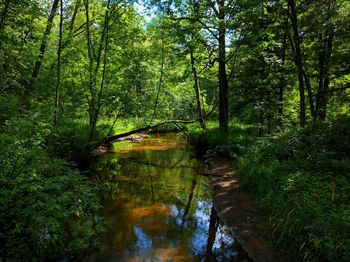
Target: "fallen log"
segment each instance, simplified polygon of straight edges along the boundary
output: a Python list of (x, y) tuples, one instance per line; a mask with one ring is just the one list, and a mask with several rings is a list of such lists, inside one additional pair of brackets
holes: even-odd
[[(179, 125), (180, 124), (189, 124), (194, 123), (202, 119), (200, 118), (192, 120), (168, 120), (155, 124), (150, 124), (144, 127), (139, 128), (134, 130), (119, 134), (105, 137), (102, 141), (93, 148), (90, 153), (90, 157), (95, 154), (93, 152), (97, 150), (98, 148), (103, 147), (108, 147), (108, 145), (112, 142), (121, 138), (129, 136), (138, 133), (150, 130), (155, 129), (163, 125), (169, 124), (173, 124), (176, 126), (185, 133), (186, 137), (188, 137), (187, 135)], [(204, 116), (204, 118), (207, 118), (215, 109), (217, 105), (214, 105), (212, 109), (209, 113)]]
[(104, 139), (99, 145), (99, 146), (108, 144), (120, 138), (125, 137), (138, 133), (150, 130), (155, 129), (163, 125), (169, 124), (173, 124), (177, 126), (180, 124), (187, 124), (194, 123), (198, 121), (198, 119), (194, 119), (196, 120), (169, 120), (158, 123), (157, 124), (149, 125), (134, 130), (119, 134), (110, 136)]

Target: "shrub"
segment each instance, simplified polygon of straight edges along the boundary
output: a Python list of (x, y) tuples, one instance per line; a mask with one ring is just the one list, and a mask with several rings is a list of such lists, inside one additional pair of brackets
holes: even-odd
[(20, 260), (51, 258), (58, 258), (64, 255), (68, 257), (83, 251), (89, 246), (93, 245), (103, 226), (94, 224), (93, 217), (99, 207), (98, 200), (95, 193), (95, 189), (78, 171), (74, 169), (64, 160), (51, 156), (47, 152), (44, 141), (51, 131), (50, 126), (36, 122), (34, 126), (30, 120), (15, 120), (7, 123), (0, 134), (0, 146), (2, 150), (0, 157), (0, 209), (0, 256), (8, 260)]

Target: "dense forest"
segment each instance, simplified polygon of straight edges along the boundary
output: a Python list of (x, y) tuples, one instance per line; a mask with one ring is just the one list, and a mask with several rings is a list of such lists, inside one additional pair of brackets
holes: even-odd
[(92, 149), (117, 139), (119, 134), (153, 130), (181, 130), (203, 156), (207, 151), (232, 159), (246, 190), (252, 193), (261, 212), (269, 222), (271, 236), (277, 248), (291, 261), (350, 261), (350, 0), (184, 0), (153, 0), (142, 2), (118, 0), (0, 0), (0, 261), (34, 261), (57, 260), (63, 256), (73, 260), (93, 247), (98, 247), (103, 225), (91, 219), (101, 206), (97, 195), (98, 185), (90, 179), (88, 169)]

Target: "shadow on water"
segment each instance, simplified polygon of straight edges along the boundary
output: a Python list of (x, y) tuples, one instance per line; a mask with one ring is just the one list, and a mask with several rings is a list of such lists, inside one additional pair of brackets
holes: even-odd
[(193, 153), (187, 146), (184, 137), (178, 134), (157, 134), (136, 143), (120, 142), (114, 144), (113, 152), (101, 156), (92, 164), (91, 168), (102, 185), (101, 196), (103, 206), (98, 217), (105, 221), (106, 229), (99, 250), (88, 256), (84, 261), (249, 261), (248, 257), (230, 233), (227, 227), (221, 223), (213, 207), (208, 185), (207, 178), (203, 176), (203, 163), (194, 157)]

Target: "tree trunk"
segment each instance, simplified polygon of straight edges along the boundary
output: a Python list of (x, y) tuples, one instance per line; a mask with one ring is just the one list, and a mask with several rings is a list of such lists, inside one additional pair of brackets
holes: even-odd
[(196, 96), (197, 110), (201, 127), (203, 129), (205, 129), (204, 114), (201, 103), (200, 86), (199, 80), (198, 78), (197, 71), (195, 65), (195, 61), (193, 47), (189, 47), (190, 51), (191, 64), (194, 81), (194, 87)]
[(71, 41), (73, 37), (73, 31), (76, 18), (77, 14), (81, 4), (81, 0), (77, 0), (75, 5), (71, 20), (69, 27), (69, 31), (67, 39), (62, 44), (62, 50), (68, 46), (68, 45)]
[(329, 65), (332, 51), (333, 41), (333, 34), (334, 36), (333, 29), (328, 35), (327, 33), (325, 38), (323, 47), (320, 48), (319, 59), (319, 81), (317, 97), (316, 106), (316, 119), (321, 120), (319, 121), (324, 121), (326, 117), (327, 95), (329, 92), (329, 81), (330, 83), (329, 74)]
[[(264, 102), (263, 96), (261, 93), (261, 96), (259, 104), (259, 126), (258, 131), (259, 129), (259, 136), (262, 137), (264, 133), (264, 105), (265, 107)], [(262, 92), (261, 87), (260, 89), (261, 91), (259, 92)]]
[(219, 33), (218, 40), (219, 44), (218, 51), (219, 75), (218, 73), (219, 83), (219, 122), (220, 128), (224, 133), (228, 133), (228, 83), (226, 71), (226, 52), (225, 48), (226, 46), (225, 35), (226, 31), (225, 18), (225, 0), (218, 0), (219, 11), (218, 16), (219, 21), (219, 25), (218, 32)]
[[(302, 75), (305, 82), (305, 84), (308, 95), (309, 104), (310, 112), (313, 118), (315, 119), (315, 111), (313, 97), (312, 88), (310, 80), (305, 68), (303, 66), (302, 69)], [(290, 35), (288, 33), (288, 36), (291, 46), (294, 57), (294, 63), (297, 64), (296, 59), (296, 49), (295, 49), (293, 41)]]
[(311, 115), (315, 120), (316, 113), (314, 105), (314, 102), (312, 89), (310, 79), (304, 67), (303, 70), (303, 75), (305, 82), (307, 92), (308, 96), (310, 111)]
[[(93, 55), (94, 51), (92, 49), (93, 47), (91, 41), (90, 35), (90, 31), (89, 4), (89, 0), (84, 0), (85, 12), (87, 28), (86, 31), (86, 37), (88, 53), (89, 65), (89, 88), (90, 94), (89, 105), (89, 123), (90, 127), (93, 127), (94, 119), (95, 100), (96, 98), (95, 91), (95, 87), (93, 71), (93, 66), (94, 60)], [(91, 133), (90, 131), (90, 135), (91, 137)]]
[(271, 93), (272, 92), (268, 91), (267, 98), (268, 111), (267, 116), (267, 132), (270, 136), (272, 129), (272, 122), (271, 105)]
[[(101, 145), (106, 145), (120, 138), (129, 136), (135, 134), (143, 132), (149, 130), (153, 130), (159, 127), (160, 126), (170, 124), (178, 125), (179, 124), (189, 124), (197, 122), (200, 119), (196, 119), (194, 120), (169, 120), (158, 123), (157, 124), (149, 125), (134, 130), (119, 134), (106, 137), (106, 138), (97, 145), (97, 147)], [(206, 115), (208, 116), (210, 115), (212, 111), (211, 112)], [(213, 111), (215, 108), (214, 106)]]
[(299, 84), (299, 115), (300, 125), (301, 127), (305, 127), (306, 122), (305, 103), (305, 91), (303, 73), (303, 67), (301, 55), (300, 40), (298, 28), (297, 17), (296, 7), (295, 4), (295, 0), (288, 0), (288, 3), (290, 11), (290, 15), (293, 31), (293, 37), (295, 49), (295, 62), (297, 69), (298, 78)]
[(278, 124), (279, 130), (280, 132), (283, 128), (284, 117), (283, 117), (284, 97), (284, 89), (285, 81), (284, 70), (286, 53), (287, 41), (287, 34), (286, 30), (288, 30), (286, 28), (283, 36), (282, 49), (281, 59), (282, 61), (281, 67), (282, 69), (282, 74), (280, 78), (279, 89), (278, 108)]
[(157, 94), (155, 102), (152, 116), (150, 122), (151, 125), (153, 121), (156, 116), (156, 115), (158, 104), (160, 92), (163, 81), (164, 70), (165, 56), (165, 49), (164, 36), (162, 36), (162, 55), (161, 62), (160, 75), (158, 85)]
[[(89, 140), (91, 140), (94, 134), (96, 127), (99, 115), (99, 113), (101, 105), (101, 101), (104, 85), (107, 60), (108, 41), (109, 33), (109, 13), (110, 1), (112, 0), (108, 0), (107, 5), (107, 9), (105, 14), (104, 27), (101, 35), (100, 42), (97, 59), (95, 69), (93, 80), (94, 82), (94, 86), (96, 86), (96, 80), (99, 69), (101, 57), (102, 55), (102, 51), (104, 51), (103, 65), (102, 76), (100, 87), (100, 89), (98, 95), (94, 100), (95, 102), (95, 106), (93, 109), (93, 120), (90, 126), (91, 126), (89, 138)], [(96, 93), (91, 93), (94, 94)]]
[(35, 61), (34, 68), (32, 74), (32, 78), (30, 84), (29, 89), (32, 89), (36, 79), (39, 74), (43, 59), (45, 51), (46, 51), (47, 39), (51, 31), (52, 27), (53, 20), (56, 13), (59, 1), (60, 0), (54, 0), (49, 17), (48, 18), (46, 28), (43, 35), (39, 51), (39, 55), (37, 61)]
[(54, 125), (57, 125), (59, 116), (59, 104), (60, 90), (60, 86), (61, 66), (61, 56), (62, 40), (63, 20), (63, 0), (60, 0), (60, 15), (59, 34), (59, 40), (57, 54), (57, 78), (56, 83), (55, 102), (54, 122)]

